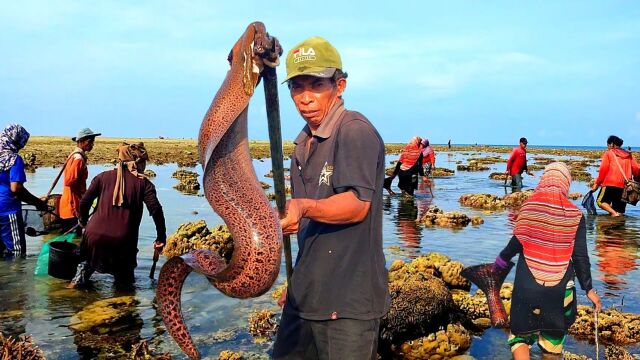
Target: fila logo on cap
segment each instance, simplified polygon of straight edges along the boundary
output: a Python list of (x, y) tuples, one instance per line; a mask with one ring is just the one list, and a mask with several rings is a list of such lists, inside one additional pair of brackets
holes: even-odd
[(310, 47), (306, 49), (304, 47), (300, 47), (293, 52), (293, 56), (294, 56), (293, 62), (296, 63), (303, 61), (316, 60), (316, 56), (314, 49)]

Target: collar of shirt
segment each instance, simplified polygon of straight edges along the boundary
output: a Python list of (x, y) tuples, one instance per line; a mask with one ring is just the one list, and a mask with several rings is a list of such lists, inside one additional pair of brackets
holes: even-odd
[(333, 132), (335, 125), (337, 121), (342, 115), (345, 110), (344, 106), (344, 102), (340, 97), (328, 113), (323, 121), (314, 134), (312, 134), (311, 130), (308, 125), (304, 127), (298, 136), (294, 141), (294, 144), (299, 144), (304, 142), (308, 137), (314, 136), (325, 139), (329, 138)]

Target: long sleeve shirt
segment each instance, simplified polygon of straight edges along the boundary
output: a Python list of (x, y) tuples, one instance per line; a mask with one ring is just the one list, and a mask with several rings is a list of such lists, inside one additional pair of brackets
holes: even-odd
[[(590, 264), (586, 242), (586, 224), (583, 216), (577, 229), (573, 251), (571, 259), (573, 262), (575, 272), (581, 287), (587, 293), (593, 288), (590, 268)], [(501, 251), (499, 256), (507, 263), (517, 254), (522, 254), (523, 250), (522, 245), (515, 235), (513, 235), (506, 247)], [(521, 261), (525, 261), (524, 260), (521, 256)]]
[(86, 159), (82, 150), (77, 147), (67, 161), (64, 172), (62, 196), (60, 200), (59, 210), (59, 214), (62, 219), (79, 218), (79, 212), (80, 200), (86, 191), (86, 181), (88, 177), (88, 172), (86, 164)]
[[(634, 157), (628, 152), (618, 148), (604, 151), (598, 176), (595, 182), (596, 185), (601, 186), (612, 186), (622, 188), (624, 185), (624, 176), (628, 179), (635, 177), (636, 179), (640, 177), (640, 167)], [(616, 158), (620, 167), (620, 169), (616, 163)]]

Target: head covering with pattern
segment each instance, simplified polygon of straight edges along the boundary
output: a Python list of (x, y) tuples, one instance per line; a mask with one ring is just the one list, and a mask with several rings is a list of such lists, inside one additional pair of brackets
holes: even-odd
[(0, 171), (5, 171), (10, 169), (14, 165), (20, 149), (24, 148), (30, 136), (30, 135), (20, 124), (11, 124), (4, 128), (4, 129), (0, 135)]
[(148, 154), (142, 142), (129, 144), (129, 143), (124, 142), (117, 148), (119, 162), (116, 169), (117, 171), (117, 178), (113, 196), (113, 206), (122, 206), (125, 202), (124, 196), (125, 182), (124, 173), (125, 169), (140, 178), (147, 178), (144, 174), (144, 172), (148, 158)]

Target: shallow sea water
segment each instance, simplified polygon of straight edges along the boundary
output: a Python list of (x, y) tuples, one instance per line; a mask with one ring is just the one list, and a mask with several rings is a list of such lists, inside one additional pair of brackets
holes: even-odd
[[(94, 286), (85, 290), (70, 290), (65, 288), (66, 282), (46, 276), (34, 278), (33, 273), (38, 253), (47, 237), (27, 237), (27, 258), (0, 261), (0, 331), (9, 335), (30, 334), (49, 359), (69, 359), (92, 358), (96, 356), (68, 326), (70, 317), (84, 307), (98, 300), (121, 295), (134, 295), (140, 303), (136, 309), (133, 325), (124, 331), (147, 341), (155, 352), (168, 352), (176, 359), (186, 358), (166, 332), (153, 304), (156, 283), (148, 278), (152, 260), (152, 243), (155, 238), (155, 229), (151, 218), (145, 213), (141, 226), (135, 291), (123, 293), (114, 290), (110, 275), (94, 275)], [(510, 238), (515, 213), (511, 211), (485, 212), (460, 206), (458, 199), (462, 194), (484, 192), (501, 195), (510, 190), (502, 186), (502, 182), (490, 180), (487, 175), (494, 171), (504, 171), (504, 163), (489, 165), (491, 170), (479, 172), (457, 172), (454, 177), (434, 179), (434, 198), (422, 187), (413, 200), (384, 195), (384, 246), (388, 266), (396, 259), (409, 260), (421, 254), (433, 251), (443, 253), (468, 265), (491, 262)], [(603, 306), (619, 306), (624, 311), (640, 313), (638, 250), (640, 239), (640, 208), (628, 206), (626, 218), (616, 219), (603, 215), (587, 217), (587, 239), (595, 288), (603, 296)], [(192, 273), (183, 287), (183, 313), (192, 334), (204, 358), (217, 359), (219, 352), (226, 349), (264, 353), (272, 346), (270, 342), (255, 344), (247, 329), (248, 315), (256, 309), (278, 310), (269, 292), (257, 299), (239, 300), (226, 297), (210, 286), (204, 277)], [(172, 188), (177, 182), (171, 176), (177, 165), (148, 166), (158, 175), (151, 180), (156, 184), (159, 198), (164, 208), (169, 235), (185, 222), (205, 219), (210, 227), (223, 222), (212, 210), (204, 197), (185, 195)], [(415, 221), (432, 203), (445, 211), (460, 210), (470, 215), (481, 215), (485, 221), (483, 225), (456, 230), (416, 226)], [(509, 333), (496, 329), (489, 329), (479, 337), (474, 337), (468, 354), (478, 359), (509, 359), (511, 354), (505, 342)], [(45, 194), (59, 169), (41, 168), (34, 174), (28, 174), (27, 188), (35, 194)], [(439, 152), (437, 156), (437, 166), (455, 169), (455, 162), (479, 154)], [(566, 350), (595, 358), (595, 346), (569, 337)], [(270, 160), (253, 162), (260, 181), (271, 182), (270, 178), (262, 177), (270, 170)], [(534, 188), (542, 171), (536, 171), (536, 177), (525, 176), (524, 188)], [(587, 183), (574, 181), (570, 191), (586, 193)], [(91, 176), (109, 168), (101, 165), (92, 165), (89, 169)], [(579, 304), (590, 304), (583, 292), (579, 290)], [(285, 279), (284, 263), (274, 288)], [(633, 353), (640, 353), (640, 346), (626, 347)], [(481, 153), (482, 156), (496, 155), (506, 158), (504, 154)], [(155, 279), (165, 258), (161, 257)], [(589, 170), (594, 176), (598, 169), (592, 166)], [(515, 270), (506, 279), (512, 283)], [(533, 358), (540, 358), (539, 351), (534, 350)], [(296, 249), (294, 236), (293, 241), (294, 260)], [(390, 154), (388, 161), (398, 158)]]

